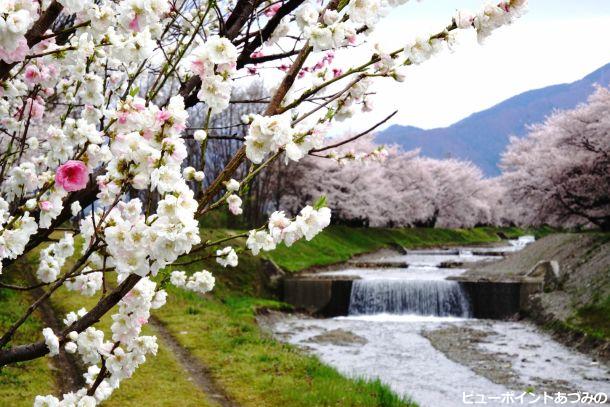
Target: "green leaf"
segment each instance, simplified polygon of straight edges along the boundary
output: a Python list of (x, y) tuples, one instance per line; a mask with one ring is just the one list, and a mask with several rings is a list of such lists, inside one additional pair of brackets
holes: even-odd
[(133, 88), (132, 88), (129, 93), (130, 96), (135, 97), (139, 92), (140, 88), (137, 86)]
[(342, 9), (348, 5), (350, 0), (340, 0), (337, 9), (337, 11), (341, 11)]
[(314, 207), (314, 209), (317, 210), (327, 206), (327, 200), (326, 196), (322, 196), (315, 202)]

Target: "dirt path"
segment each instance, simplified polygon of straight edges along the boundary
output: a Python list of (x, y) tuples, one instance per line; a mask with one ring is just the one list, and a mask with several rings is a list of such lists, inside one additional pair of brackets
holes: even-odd
[(223, 407), (239, 407), (239, 405), (229, 398), (222, 388), (218, 385), (212, 377), (209, 369), (193, 356), (183, 347), (178, 342), (158, 319), (151, 317), (149, 323), (155, 330), (157, 335), (164, 343), (174, 355), (182, 367), (188, 374), (193, 383), (203, 391), (207, 395), (209, 403)]
[[(191, 355), (187, 350), (180, 345), (162, 323), (152, 316), (149, 322), (156, 332), (158, 337), (175, 356), (180, 365), (188, 374), (193, 383), (206, 394), (209, 404), (222, 407), (240, 407), (237, 403), (231, 400), (221, 387), (214, 381), (208, 368)], [(62, 348), (57, 356), (50, 359), (52, 368), (56, 373), (56, 384), (58, 389), (62, 394), (77, 390), (85, 385), (82, 374), (84, 370), (77, 359), (72, 355), (65, 352)], [(55, 333), (63, 328), (62, 323), (49, 301), (43, 301), (37, 311), (45, 327), (51, 327)], [(31, 291), (32, 298), (37, 298), (44, 294), (43, 290), (39, 288)], [(33, 276), (29, 274), (28, 278), (32, 284), (37, 282)]]

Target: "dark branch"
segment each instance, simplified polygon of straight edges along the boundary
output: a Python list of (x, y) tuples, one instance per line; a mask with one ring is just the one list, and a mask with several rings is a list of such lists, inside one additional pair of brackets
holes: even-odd
[(334, 144), (317, 149), (310, 150), (310, 153), (322, 152), (327, 150), (341, 146), (356, 140), (361, 137), (371, 132), (397, 114), (398, 109), (384, 119), (368, 129), (350, 138)]

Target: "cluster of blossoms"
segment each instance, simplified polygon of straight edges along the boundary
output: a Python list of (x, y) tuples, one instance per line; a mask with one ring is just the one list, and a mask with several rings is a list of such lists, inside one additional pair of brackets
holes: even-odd
[(322, 18), (320, 18), (321, 9), (316, 3), (308, 1), (301, 6), (297, 11), (296, 16), (296, 20), (299, 27), (303, 32), (304, 36), (309, 40), (315, 51), (321, 51), (338, 48), (350, 44), (355, 44), (357, 36), (355, 24), (365, 21), (359, 18), (363, 15), (356, 12), (352, 14), (350, 9), (350, 19), (343, 19), (345, 13), (340, 13), (334, 10), (325, 10)]
[(323, 139), (322, 133), (315, 129), (311, 131), (299, 130), (292, 127), (290, 117), (284, 113), (283, 115), (269, 116), (254, 115), (251, 119), (251, 123), (245, 138), (246, 154), (251, 161), (256, 164), (260, 164), (268, 154), (277, 152), (281, 149), (285, 150), (287, 159), (294, 161), (298, 161), (311, 150), (321, 146)]
[(2, 259), (15, 259), (24, 252), (25, 247), (34, 233), (39, 229), (35, 219), (26, 211), (18, 220), (10, 215), (8, 202), (0, 197), (0, 274), (2, 274)]
[(0, 2), (0, 60), (10, 63), (23, 60), (29, 50), (25, 36), (28, 30), (37, 19), (39, 4), (36, 2), (28, 0), (8, 0)]
[(348, 164), (355, 163), (367, 165), (373, 163), (382, 163), (387, 159), (390, 153), (385, 146), (379, 146), (369, 151), (357, 151), (349, 150), (345, 152), (331, 152), (326, 157), (334, 160), (341, 165), (344, 166)]
[(222, 249), (218, 249), (216, 252), (216, 261), (223, 267), (228, 267), (226, 266), (235, 267), (238, 265), (238, 257), (236, 252), (230, 245)]
[(228, 39), (216, 36), (212, 36), (204, 43), (195, 48), (191, 55), (190, 69), (201, 78), (201, 88), (197, 95), (199, 99), (206, 104), (213, 114), (219, 113), (228, 107), (232, 88), (231, 78), (235, 72), (237, 56), (237, 49)]
[(76, 291), (85, 296), (92, 296), (101, 289), (103, 282), (103, 273), (99, 271), (92, 271), (90, 267), (85, 267), (82, 271), (80, 275), (66, 280), (65, 285), (69, 291)]
[(258, 255), (261, 250), (268, 251), (275, 249), (276, 245), (282, 242), (289, 247), (295, 242), (303, 237), (309, 241), (330, 224), (331, 216), (331, 212), (329, 208), (323, 207), (317, 210), (308, 205), (301, 210), (294, 220), (291, 220), (286, 217), (283, 211), (275, 211), (270, 217), (268, 223), (268, 231), (262, 230), (251, 230), (245, 245), (251, 250), (254, 255)]
[(501, 2), (497, 4), (487, 4), (476, 16), (471, 17), (464, 13), (459, 13), (456, 17), (456, 23), (459, 28), (469, 28), (469, 20), (476, 30), (479, 42), (484, 41), (496, 29), (504, 25), (510, 24), (513, 20), (521, 16), (525, 11), (527, 0), (511, 0)]
[(343, 121), (352, 117), (358, 112), (358, 108), (363, 112), (368, 112), (372, 110), (372, 105), (371, 100), (367, 97), (368, 91), (372, 81), (369, 77), (365, 77), (352, 85), (349, 90), (345, 95), (334, 103), (334, 111), (333, 118), (339, 121)]
[[(54, 157), (65, 161), (54, 173), (28, 176), (28, 168), (11, 178), (33, 190), (44, 175), (44, 183), (55, 182), (38, 200), (42, 213), (52, 213), (48, 220), (54, 219), (63, 208), (62, 199), (70, 192), (80, 190), (87, 185), (89, 173), (103, 164), (106, 170), (95, 178), (100, 191), (96, 197), (102, 205), (80, 221), (79, 231), (84, 240), (82, 254), (88, 256), (87, 265), (80, 273), (66, 280), (66, 289), (77, 291), (84, 295), (94, 295), (102, 288), (103, 270), (115, 268), (119, 283), (132, 274), (142, 277), (135, 287), (120, 301), (118, 313), (112, 316), (112, 341), (105, 341), (103, 331), (90, 327), (80, 333), (70, 332), (64, 347), (67, 352), (78, 353), (89, 368), (85, 378), (90, 387), (96, 382), (94, 395), (88, 397), (86, 388), (64, 395), (61, 401), (53, 396), (37, 397), (36, 405), (94, 405), (106, 399), (123, 379), (130, 377), (138, 366), (146, 360), (146, 355), (156, 353), (157, 346), (155, 337), (140, 336), (141, 328), (148, 320), (151, 310), (164, 305), (166, 296), (165, 290), (156, 290), (156, 284), (147, 278), (189, 251), (192, 246), (200, 242), (198, 225), (195, 216), (197, 203), (186, 181), (204, 178), (200, 171), (181, 170), (186, 150), (181, 134), (186, 122), (187, 114), (181, 97), (173, 97), (164, 109), (135, 96), (128, 96), (113, 109), (103, 113), (112, 121), (108, 128), (109, 142), (104, 143), (95, 127), (91, 128), (85, 117), (92, 109), (83, 110), (81, 120), (67, 120), (62, 128), (49, 128), (50, 136), (39, 147), (63, 145)], [(57, 278), (64, 263), (74, 250), (72, 235), (66, 235), (60, 242), (49, 246), (41, 252), (41, 261), (37, 275), (42, 282), (50, 282)], [(141, 199), (120, 200), (127, 187), (137, 190), (156, 190), (160, 196), (155, 213), (146, 217)], [(51, 355), (56, 354), (60, 341), (47, 327), (43, 333)], [(65, 321), (68, 327), (85, 313), (69, 313)], [(100, 232), (103, 236), (104, 250), (95, 250)], [(81, 160), (65, 160), (77, 151), (82, 151)], [(77, 202), (70, 207), (73, 213), (82, 210)], [(52, 207), (45, 210), (42, 204), (48, 200)], [(103, 358), (105, 367), (103, 373), (98, 364)], [(104, 374), (104, 379), (96, 383), (97, 374)]]
[(187, 277), (186, 273), (183, 271), (173, 271), (170, 276), (170, 282), (174, 285), (185, 289), (203, 294), (212, 290), (215, 283), (215, 279), (211, 273), (206, 270), (201, 270), (203, 271), (193, 273), (192, 275)]
[(36, 273), (39, 280), (45, 283), (49, 283), (55, 280), (59, 274), (61, 269), (65, 263), (67, 258), (71, 256), (74, 252), (74, 240), (72, 234), (66, 233), (62, 239), (58, 242), (48, 246), (40, 252), (40, 262)]
[[(479, 42), (483, 42), (496, 29), (504, 25), (509, 24), (524, 13), (526, 4), (526, 0), (512, 0), (501, 2), (495, 5), (490, 3), (484, 6), (482, 10), (476, 14), (472, 14), (466, 11), (461, 10), (457, 12), (453, 19), (456, 28), (461, 29), (468, 29), (475, 28)], [(411, 63), (420, 64), (441, 51), (446, 47), (451, 47), (455, 42), (455, 31), (446, 31), (439, 35), (428, 37), (418, 37), (414, 42), (410, 43), (405, 46), (405, 56)]]
[(241, 198), (234, 193), (240, 190), (240, 183), (233, 179), (231, 179), (225, 183), (226, 188), (228, 193), (231, 194), (227, 198), (227, 204), (230, 212), (234, 215), (239, 215), (244, 212), (241, 207), (242, 203)]

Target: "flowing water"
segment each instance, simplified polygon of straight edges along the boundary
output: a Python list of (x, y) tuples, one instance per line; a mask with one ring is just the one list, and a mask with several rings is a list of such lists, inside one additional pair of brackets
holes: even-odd
[(415, 280), (409, 281), (376, 279), (372, 280), (354, 280), (351, 293), (349, 311), (349, 315), (366, 315), (387, 313), (392, 314), (408, 314), (469, 317), (471, 313), (467, 295), (457, 282), (442, 280)]
[[(557, 393), (566, 394), (581, 392), (610, 395), (610, 373), (607, 367), (561, 345), (529, 323), (469, 319), (470, 311), (467, 296), (456, 282), (444, 280), (447, 276), (459, 274), (465, 270), (438, 268), (444, 262), (468, 263), (498, 259), (497, 253), (517, 251), (532, 240), (526, 237), (502, 247), (410, 252), (406, 255), (388, 254), (366, 257), (366, 263), (403, 262), (409, 264), (409, 268), (351, 268), (325, 273), (337, 275), (356, 275), (360, 277), (353, 285), (348, 316), (329, 319), (318, 319), (290, 316), (273, 322), (271, 329), (281, 339), (309, 350), (346, 375), (380, 379), (398, 393), (410, 396), (423, 407), (463, 406), (476, 403), (491, 406), (522, 405), (562, 405), (563, 396), (554, 404)], [(584, 403), (570, 403), (578, 396), (572, 396), (565, 405), (596, 405)], [(545, 404), (544, 391), (548, 396)]]

